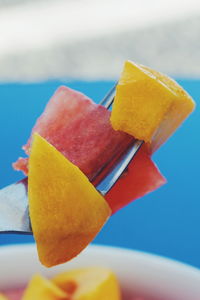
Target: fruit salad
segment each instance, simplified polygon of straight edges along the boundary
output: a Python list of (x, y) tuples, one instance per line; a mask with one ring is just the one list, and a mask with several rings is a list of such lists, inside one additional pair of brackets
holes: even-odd
[[(18, 159), (13, 165), (15, 169), (23, 171), (28, 177), (28, 194), (31, 224), (41, 263), (48, 267), (63, 263), (78, 255), (96, 236), (111, 215), (132, 201), (162, 186), (167, 181), (152, 160), (151, 156), (170, 136), (193, 110), (195, 105), (191, 97), (174, 81), (161, 73), (144, 66), (127, 61), (116, 88), (116, 92), (112, 112), (97, 104), (81, 93), (65, 87), (60, 87), (51, 98), (42, 114), (38, 119), (24, 148), (27, 157)], [(104, 198), (95, 188), (95, 175), (121, 154), (137, 139), (144, 140), (144, 144), (132, 161), (126, 171)], [(36, 281), (43, 280), (37, 276)]]
[(17, 300), (45, 300), (79, 300), (83, 299), (88, 300), (92, 299), (97, 300), (103, 299), (108, 300), (121, 300), (121, 293), (119, 283), (114, 273), (109, 269), (101, 267), (88, 267), (90, 268), (77, 269), (68, 271), (58, 274), (54, 278), (48, 279), (39, 274), (35, 274), (24, 289), (5, 291), (1, 294), (2, 299)]
[(135, 295), (130, 296), (122, 293), (119, 281), (113, 271), (104, 267), (88, 267), (86, 268), (69, 270), (58, 274), (52, 278), (48, 279), (39, 274), (35, 274), (24, 288), (7, 290), (0, 292), (0, 300), (71, 300), (158, 300), (158, 299)]

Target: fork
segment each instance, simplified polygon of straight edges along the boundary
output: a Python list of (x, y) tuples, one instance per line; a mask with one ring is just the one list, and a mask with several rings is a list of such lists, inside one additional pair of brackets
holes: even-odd
[[(10, 185), (0, 190), (0, 233), (9, 233), (28, 234), (32, 234), (31, 221), (30, 223), (28, 204), (27, 188), (28, 186), (28, 178), (26, 177), (18, 182)], [(104, 197), (115, 184), (123, 173), (127, 168), (129, 164), (134, 157), (141, 146), (143, 141), (133, 139), (133, 142), (124, 153), (122, 153), (115, 164), (107, 170), (107, 172), (103, 178), (101, 178), (102, 169), (95, 179), (96, 183), (96, 188)], [(116, 90), (116, 86), (114, 86), (99, 104), (103, 106), (108, 109), (111, 107), (114, 100)]]

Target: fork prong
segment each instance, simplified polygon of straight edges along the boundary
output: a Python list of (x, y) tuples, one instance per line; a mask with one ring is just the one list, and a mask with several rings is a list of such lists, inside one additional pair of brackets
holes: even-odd
[(114, 86), (101, 101), (99, 104), (105, 107), (105, 108), (109, 109), (112, 104), (113, 103), (116, 91), (116, 83)]
[[(142, 145), (144, 141), (136, 140), (135, 140), (131, 147), (128, 148), (126, 152), (121, 155), (117, 162), (114, 166), (102, 180), (98, 183), (96, 187), (99, 192), (103, 195), (106, 195), (114, 185), (126, 169), (139, 149)], [(108, 109), (112, 104), (113, 103), (116, 92), (116, 83), (114, 86), (107, 94), (99, 104), (103, 106)]]
[[(5, 202), (7, 214), (3, 213), (6, 220), (1, 218), (0, 223), (0, 233), (11, 233), (32, 234), (32, 231), (29, 218), (28, 204), (27, 191), (27, 178), (0, 190), (0, 209), (2, 213), (4, 208), (3, 206)], [(106, 177), (97, 185), (97, 189), (104, 195), (109, 191), (116, 182), (127, 167), (130, 162), (142, 144), (144, 142), (136, 140), (134, 144), (128, 149), (124, 155), (122, 155)], [(114, 99), (116, 88), (116, 84), (109, 92), (105, 97), (99, 104), (103, 105), (104, 107), (109, 108), (112, 104)]]
[(120, 157), (118, 161), (115, 165), (113, 169), (109, 172), (107, 176), (105, 176), (101, 182), (97, 185), (97, 189), (102, 195), (106, 195), (114, 185), (126, 169), (136, 154), (138, 150), (139, 150), (143, 143), (143, 141), (137, 140), (135, 140), (134, 144), (130, 147), (126, 153)]
[(32, 230), (31, 229), (29, 218), (28, 202), (27, 193), (27, 178), (26, 178), (14, 184), (12, 184), (0, 190), (0, 210), (1, 214), (0, 223), (0, 233), (12, 233), (31, 234)]

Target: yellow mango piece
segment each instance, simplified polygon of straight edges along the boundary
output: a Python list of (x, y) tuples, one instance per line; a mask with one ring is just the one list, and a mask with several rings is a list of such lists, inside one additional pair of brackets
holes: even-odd
[(52, 282), (46, 279), (39, 275), (34, 275), (32, 279), (30, 281), (23, 295), (22, 300), (58, 300), (62, 299), (69, 300), (69, 298), (67, 294), (61, 289)]
[(194, 110), (195, 104), (191, 97), (184, 91), (182, 87), (173, 80), (165, 75), (144, 66), (136, 64), (130, 61), (126, 61), (124, 67), (122, 74), (116, 89), (116, 93), (111, 116), (111, 122), (114, 129), (123, 131), (132, 135), (136, 138), (149, 143), (152, 152), (156, 150), (159, 146), (165, 142), (190, 113)]
[(111, 211), (106, 201), (89, 181), (87, 177), (73, 164), (68, 160), (55, 148), (39, 135), (35, 133), (32, 145), (29, 163), (28, 186), (28, 192), (30, 216), (33, 233), (36, 241), (39, 257), (42, 264), (48, 267), (66, 262), (80, 253), (94, 238), (100, 230), (110, 215)]
[(69, 271), (59, 274), (51, 280), (59, 287), (70, 294), (69, 286), (74, 284), (74, 290), (71, 290), (71, 299), (74, 300), (120, 300), (121, 296), (119, 284), (117, 279), (114, 273), (107, 268), (99, 267), (91, 267)]
[(1, 293), (0, 294), (0, 300), (10, 300), (8, 298)]

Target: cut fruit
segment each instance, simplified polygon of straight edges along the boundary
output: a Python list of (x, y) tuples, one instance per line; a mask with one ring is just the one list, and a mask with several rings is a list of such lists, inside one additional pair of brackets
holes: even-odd
[(39, 275), (35, 275), (31, 280), (28, 285), (26, 289), (22, 298), (22, 300), (59, 300), (63, 299), (66, 300), (70, 300), (70, 299), (66, 293), (56, 285), (52, 282), (46, 279)]
[[(98, 171), (108, 162), (121, 153), (134, 139), (130, 136), (122, 132), (118, 132), (113, 129), (110, 123), (110, 112), (103, 107), (92, 102), (89, 98), (78, 92), (65, 87), (60, 87), (55, 93), (47, 105), (45, 110), (36, 123), (31, 133), (37, 132), (47, 140), (73, 163), (81, 169), (88, 178), (93, 178)], [(107, 196), (113, 212), (127, 204), (131, 201), (148, 193), (162, 185), (165, 181), (152, 162), (150, 156), (149, 158), (144, 151), (138, 157), (138, 153), (130, 165), (129, 171), (123, 178), (123, 190), (119, 191), (120, 181), (113, 187), (112, 191)], [(24, 159), (20, 158), (14, 167), (28, 173), (28, 158)], [(29, 152), (32, 136), (25, 147), (27, 154)], [(126, 180), (130, 187), (125, 193), (124, 187)], [(144, 180), (144, 185), (140, 184), (141, 191), (137, 186), (141, 179)], [(143, 160), (144, 155), (144, 161), (148, 161), (148, 172), (145, 166)], [(133, 166), (137, 164), (137, 169)]]
[[(78, 92), (63, 86), (62, 85), (55, 93), (48, 103), (43, 113), (37, 121), (31, 133), (37, 132), (73, 163), (78, 166), (85, 175), (91, 180), (100, 169), (117, 153), (124, 150), (133, 138), (125, 133), (114, 131), (110, 123), (110, 112), (102, 106), (96, 104), (90, 99), (84, 95)], [(21, 170), (27, 175), (28, 167), (28, 160), (20, 158), (14, 165), (15, 169)], [(24, 147), (23, 147), (28, 155), (29, 155), (32, 136)]]
[(108, 193), (105, 197), (112, 210), (112, 213), (114, 213), (129, 203), (134, 199), (139, 198), (156, 189), (166, 183), (166, 179), (162, 175), (147, 153), (144, 146), (138, 152), (130, 164), (127, 171), (115, 185)]
[(60, 274), (53, 278), (53, 282), (61, 289), (67, 292), (70, 291), (66, 287), (73, 283), (76, 287), (71, 294), (71, 299), (74, 300), (120, 300), (121, 296), (119, 284), (117, 279), (113, 272), (106, 268), (100, 267), (91, 267), (89, 268), (79, 269), (66, 272)]
[(18, 162), (13, 163), (13, 165), (14, 169), (19, 170), (21, 170), (26, 176), (28, 173), (28, 163), (29, 159), (27, 158), (25, 158), (19, 157), (17, 161)]
[[(6, 296), (6, 300), (8, 299), (11, 300), (21, 300), (24, 293), (24, 288), (17, 288), (15, 289), (10, 289), (5, 291), (4, 294)], [(2, 300), (4, 299), (2, 299), (0, 298)]]
[(153, 152), (158, 149), (194, 109), (195, 105), (191, 97), (174, 81), (165, 75), (144, 66), (136, 64), (130, 61), (126, 61), (124, 67), (124, 69), (116, 89), (116, 93), (111, 116), (111, 121), (113, 128), (127, 133), (150, 144), (150, 151)]
[(69, 161), (57, 150), (44, 139), (35, 133), (32, 145), (29, 163), (28, 192), (31, 222), (34, 236), (37, 244), (38, 252), (41, 263), (48, 267), (68, 261), (80, 253), (94, 238), (100, 230), (110, 215), (110, 208), (105, 200), (89, 181), (87, 177), (73, 164)]

